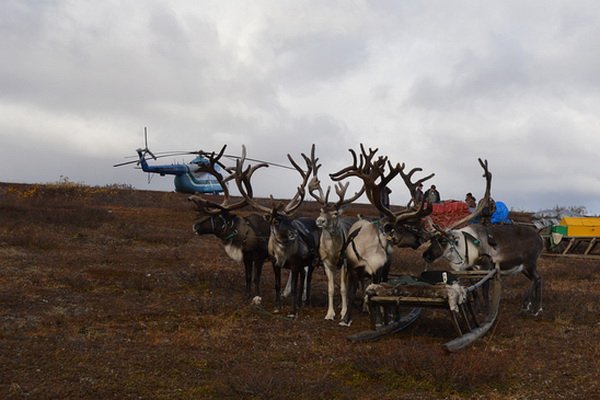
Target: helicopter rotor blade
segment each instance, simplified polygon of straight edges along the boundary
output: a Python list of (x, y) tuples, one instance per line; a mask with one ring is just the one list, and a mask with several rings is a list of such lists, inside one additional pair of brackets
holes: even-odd
[[(149, 149), (145, 148), (144, 151), (143, 156), (146, 160), (146, 154), (150, 154), (155, 161), (160, 158), (190, 155), (198, 155), (202, 156), (212, 153), (205, 151), (201, 150), (197, 151), (169, 151), (152, 153)], [(264, 163), (272, 166), (292, 170), (296, 170), (289, 166), (283, 164), (262, 160), (251, 158), (246, 157), (246, 160), (255, 162)], [(140, 165), (139, 164), (140, 161), (139, 156), (127, 156), (124, 158), (136, 158), (136, 160), (132, 160), (123, 162), (113, 165), (113, 167), (116, 167), (134, 164)], [(236, 160), (241, 159), (241, 156), (230, 154), (223, 154), (223, 156), (228, 158), (232, 160)]]
[(145, 146), (144, 149), (148, 149), (147, 132), (147, 127), (144, 127), (144, 142)]
[(119, 163), (113, 165), (113, 167), (118, 167), (127, 165), (136, 164), (137, 164), (139, 160), (130, 160), (132, 161), (128, 161)]
[[(295, 169), (289, 166), (277, 163), (256, 159), (246, 157), (245, 159), (251, 161), (268, 164), (269, 165), (277, 167), (282, 168), (293, 170), (295, 170)], [(241, 159), (241, 156), (229, 155), (224, 155), (224, 156), (233, 160), (236, 160)]]

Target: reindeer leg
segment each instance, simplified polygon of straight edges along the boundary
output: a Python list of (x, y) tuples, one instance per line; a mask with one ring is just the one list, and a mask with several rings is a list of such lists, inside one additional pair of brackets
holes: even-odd
[(290, 269), (290, 274), (288, 275), (288, 279), (285, 287), (281, 295), (283, 298), (287, 298), (292, 292), (292, 274)]
[(328, 283), (328, 308), (327, 313), (325, 317), (326, 320), (335, 320), (334, 299), (334, 293), (335, 289), (334, 280), (334, 273), (329, 263), (324, 261), (324, 269), (327, 277)]
[(252, 274), (252, 261), (250, 258), (244, 257), (243, 261), (244, 265), (245, 273), (245, 283), (246, 297), (250, 298), (252, 289), (251, 290)]
[(274, 263), (273, 265), (273, 269), (275, 278), (275, 311), (276, 313), (280, 311), (282, 307), (281, 302), (281, 268)]
[(255, 290), (256, 296), (261, 296), (260, 285), (262, 270), (264, 262), (264, 260), (258, 260), (254, 261), (254, 278)]
[(535, 305), (533, 304), (536, 291), (536, 283), (541, 279), (535, 270), (536, 269), (532, 269), (531, 265), (527, 265), (522, 271), (525, 276), (531, 281), (531, 284), (525, 295), (522, 307), (522, 312), (528, 312), (533, 314), (537, 314), (538, 310), (534, 310)]
[(302, 280), (303, 285), (302, 300), (306, 302), (308, 298), (308, 272), (310, 267), (307, 266), (303, 268), (304, 273)]
[(304, 300), (305, 300), (306, 296), (306, 292), (305, 290), (306, 286), (306, 282), (307, 276), (306, 267), (301, 267), (298, 273), (299, 277), (300, 278), (296, 281), (295, 285), (297, 285), (296, 294), (297, 294), (296, 301), (298, 307), (301, 307)]
[(536, 286), (535, 294), (536, 300), (536, 307), (537, 311), (534, 314), (534, 316), (538, 316), (543, 311), (542, 304), (542, 295), (543, 281), (541, 277), (536, 273), (537, 277), (536, 282), (535, 280)]
[(306, 296), (305, 297), (304, 302), (307, 307), (310, 307), (311, 293), (311, 289), (312, 275), (314, 270), (314, 266), (311, 264), (308, 268), (306, 274), (306, 279), (305, 292)]
[(290, 272), (291, 282), (292, 306), (290, 314), (288, 314), (288, 318), (296, 318), (297, 314), (298, 304), (298, 299), (301, 298), (301, 293), (299, 296), (298, 289), (298, 278), (299, 272), (297, 268), (292, 268)]
[(352, 309), (354, 301), (356, 296), (357, 284), (358, 277), (351, 273), (348, 273), (348, 283), (347, 304), (348, 302), (347, 310), (339, 324), (340, 326), (344, 326), (349, 327), (352, 322)]
[(533, 309), (531, 311), (534, 316), (537, 316), (543, 311), (542, 306), (542, 280), (541, 276), (537, 272), (537, 270), (534, 265), (532, 276), (533, 277), (532, 282), (532, 292), (531, 294), (532, 298), (531, 300), (533, 305)]
[(348, 277), (347, 266), (345, 263), (341, 266), (340, 275), (340, 290), (341, 304), (340, 318), (344, 318), (347, 312), (348, 306)]

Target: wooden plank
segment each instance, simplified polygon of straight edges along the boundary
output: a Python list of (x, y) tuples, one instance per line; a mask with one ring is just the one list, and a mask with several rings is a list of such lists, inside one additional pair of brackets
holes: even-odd
[(435, 306), (439, 307), (442, 306), (449, 307), (447, 299), (441, 298), (427, 298), (423, 297), (401, 296), (374, 296), (369, 298), (369, 302), (384, 304), (408, 305), (412, 306), (431, 307)]
[(565, 255), (569, 253), (569, 251), (575, 242), (576, 239), (572, 237), (562, 254)]
[(584, 254), (587, 255), (589, 254), (596, 244), (596, 238), (593, 238), (590, 242), (590, 243), (587, 248)]

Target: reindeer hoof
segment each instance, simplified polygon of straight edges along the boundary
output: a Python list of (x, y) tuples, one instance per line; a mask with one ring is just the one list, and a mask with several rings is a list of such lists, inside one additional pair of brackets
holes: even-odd
[(327, 320), (335, 320), (335, 314), (327, 314), (324, 319)]
[(252, 297), (251, 304), (256, 305), (260, 305), (262, 302), (262, 298), (259, 296), (255, 296), (253, 299)]
[(541, 307), (534, 313), (531, 314), (536, 317), (542, 314), (543, 310), (543, 308)]
[(348, 322), (344, 321), (340, 321), (339, 324), (339, 326), (348, 327), (350, 327), (352, 323), (352, 320), (351, 320)]
[(297, 314), (296, 314), (291, 313), (287, 315), (287, 318), (291, 319), (295, 319), (297, 318)]

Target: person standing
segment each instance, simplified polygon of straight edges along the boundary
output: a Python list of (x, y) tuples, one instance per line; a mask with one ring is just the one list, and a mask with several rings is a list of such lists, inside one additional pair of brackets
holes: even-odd
[[(390, 193), (393, 191), (386, 186), (381, 192), (381, 203), (385, 208), (389, 209), (390, 207)], [(385, 216), (384, 212), (380, 212), (380, 217), (382, 220)]]
[(420, 206), (423, 201), (424, 197), (423, 191), (423, 187), (422, 183), (419, 183), (416, 188), (415, 192), (414, 197), (410, 199), (409, 204), (408, 202), (407, 207), (411, 207), (416, 208)]
[(437, 189), (435, 185), (431, 185), (431, 187), (424, 193), (425, 201), (426, 201), (431, 204), (437, 203), (441, 203), (441, 198), (440, 194), (437, 190)]
[(470, 192), (466, 194), (465, 201), (468, 207), (471, 212), (477, 207), (476, 198)]

